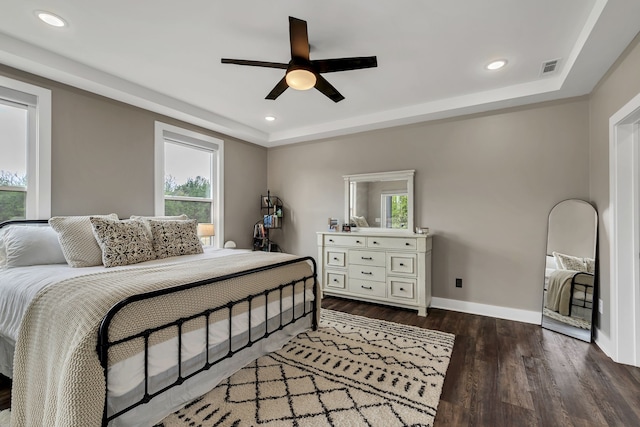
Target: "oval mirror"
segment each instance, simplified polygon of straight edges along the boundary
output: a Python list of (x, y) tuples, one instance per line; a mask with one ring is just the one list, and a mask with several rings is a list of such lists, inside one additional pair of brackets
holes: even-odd
[(592, 338), (593, 310), (596, 293), (597, 275), (597, 213), (594, 207), (586, 201), (573, 199), (560, 202), (551, 210), (548, 220), (548, 234), (545, 258), (545, 266), (542, 327), (589, 342)]

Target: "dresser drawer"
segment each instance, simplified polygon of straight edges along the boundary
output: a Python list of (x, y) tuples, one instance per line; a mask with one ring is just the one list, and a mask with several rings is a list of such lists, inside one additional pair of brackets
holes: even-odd
[(408, 237), (367, 237), (367, 247), (371, 248), (392, 249), (396, 249), (417, 250), (417, 239)]
[(326, 274), (325, 286), (329, 288), (344, 289), (346, 288), (346, 273), (334, 272), (329, 271)]
[(417, 256), (414, 254), (401, 254), (387, 253), (387, 266), (389, 273), (394, 274), (399, 274), (416, 275), (416, 264)]
[(358, 279), (385, 282), (385, 267), (372, 266), (354, 265), (349, 265), (348, 270), (350, 279)]
[(366, 238), (358, 236), (350, 235), (342, 235), (337, 233), (335, 234), (324, 235), (324, 246), (345, 246), (362, 247), (366, 247)]
[(386, 283), (382, 282), (378, 282), (366, 280), (350, 279), (348, 289), (351, 292), (364, 295), (386, 298)]
[(365, 251), (355, 250), (351, 250), (348, 254), (348, 260), (349, 264), (366, 265), (381, 266), (381, 267), (385, 266), (385, 252)]
[(342, 251), (337, 251), (327, 250), (325, 258), (327, 266), (338, 267), (346, 267), (346, 253)]
[(394, 298), (408, 299), (415, 300), (415, 294), (416, 280), (410, 279), (390, 277), (388, 280), (390, 291), (390, 296)]

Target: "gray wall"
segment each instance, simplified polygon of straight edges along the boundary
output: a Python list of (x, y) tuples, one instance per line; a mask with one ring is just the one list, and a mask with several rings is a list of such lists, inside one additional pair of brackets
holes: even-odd
[(52, 215), (76, 215), (114, 212), (124, 219), (133, 214), (151, 216), (154, 212), (154, 121), (158, 120), (223, 139), (225, 147), (225, 240), (235, 240), (239, 247), (251, 248), (252, 225), (260, 216), (260, 195), (266, 191), (267, 161), (267, 148), (234, 139), (170, 118), (84, 91), (0, 65), (0, 75), (44, 87), (52, 91)]
[(600, 284), (600, 297), (603, 301), (605, 309), (604, 314), (599, 317), (596, 322), (599, 332), (609, 337), (611, 333), (609, 308), (610, 304), (610, 261), (611, 249), (608, 232), (609, 188), (609, 118), (640, 92), (640, 35), (638, 35), (590, 95), (590, 195), (600, 213), (599, 236)]
[[(315, 233), (326, 229), (327, 217), (343, 218), (344, 188), (342, 175), (360, 173), (415, 169), (416, 225), (429, 227), (434, 236), (433, 265), (433, 296), (514, 308), (539, 311), (541, 306), (548, 212), (557, 202), (569, 198), (589, 199), (589, 105), (586, 97), (562, 101), (460, 118), (401, 127), (270, 149), (268, 153), (268, 186), (284, 200), (287, 215), (280, 240), (287, 251), (303, 255), (317, 256)], [(463, 278), (463, 288), (455, 288), (456, 277)]]
[[(328, 217), (343, 218), (343, 174), (416, 169), (416, 225), (429, 226), (434, 235), (433, 274), (434, 296), (529, 310), (540, 310), (547, 214), (556, 202), (570, 197), (592, 200), (600, 213), (607, 211), (609, 198), (608, 118), (640, 91), (640, 36), (636, 38), (588, 98), (580, 98), (441, 121), (420, 124), (271, 149), (270, 150), (1, 65), (0, 74), (53, 90), (52, 214), (56, 215), (117, 212), (121, 217), (153, 213), (153, 121), (158, 120), (208, 134), (225, 140), (225, 238), (237, 241), (242, 248), (251, 246), (251, 226), (260, 217), (258, 197), (268, 188), (285, 201), (285, 219), (282, 231), (275, 230), (272, 237), (289, 252), (316, 256), (315, 231), (326, 230)], [(601, 295), (607, 308), (609, 304), (609, 244), (601, 214), (600, 241)], [(610, 335), (608, 312), (597, 321), (602, 334)], [(456, 276), (465, 279), (462, 289), (453, 287)]]

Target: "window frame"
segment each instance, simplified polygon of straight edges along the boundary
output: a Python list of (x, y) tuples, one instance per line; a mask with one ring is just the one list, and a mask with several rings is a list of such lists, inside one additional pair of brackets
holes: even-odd
[(51, 126), (52, 121), (51, 90), (6, 77), (0, 75), (0, 98), (9, 102), (26, 106), (28, 113), (27, 160), (27, 193), (25, 215), (25, 219), (47, 219), (51, 217), (51, 141), (52, 137)]
[(224, 141), (201, 133), (156, 121), (154, 136), (155, 140), (154, 157), (154, 209), (155, 215), (160, 216), (164, 215), (165, 209), (165, 196), (164, 192), (165, 174), (165, 141), (181, 144), (212, 153), (212, 168), (211, 199), (174, 196), (170, 196), (170, 200), (205, 201), (211, 201), (213, 205), (212, 212), (212, 222), (215, 228), (215, 235), (213, 239), (213, 246), (222, 248), (224, 240)]
[(387, 205), (388, 200), (391, 205), (391, 199), (396, 196), (401, 197), (407, 197), (408, 202), (408, 191), (403, 191), (389, 190), (387, 191), (381, 191), (381, 224), (384, 224), (384, 228), (396, 230), (408, 230), (408, 221), (407, 224), (407, 228), (400, 228), (386, 227), (387, 220), (393, 220), (392, 216), (392, 212), (389, 212), (389, 209)]

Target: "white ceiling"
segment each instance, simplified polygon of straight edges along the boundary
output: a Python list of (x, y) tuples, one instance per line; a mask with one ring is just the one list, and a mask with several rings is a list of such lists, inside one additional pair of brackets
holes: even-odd
[[(374, 129), (585, 94), (589, 93), (640, 29), (640, 0), (397, 0), (393, 1), (349, 0), (271, 0), (219, 1), (211, 0), (113, 0), (107, 1), (65, 0), (0, 0), (0, 62), (15, 67), (268, 147)], [(221, 64), (222, 57), (287, 63), (290, 59), (288, 15), (307, 20), (312, 59), (377, 55), (378, 68), (323, 74), (346, 99), (336, 104), (316, 90), (300, 91), (289, 89), (275, 101), (263, 99), (284, 75), (284, 70)], [(56, 13), (70, 24), (60, 30), (46, 25), (35, 18), (35, 9)], [(483, 66), (497, 57), (509, 60), (503, 70), (489, 72)], [(542, 62), (560, 58), (558, 69), (550, 75), (541, 76)], [(278, 118), (273, 122), (264, 121), (266, 114)]]

